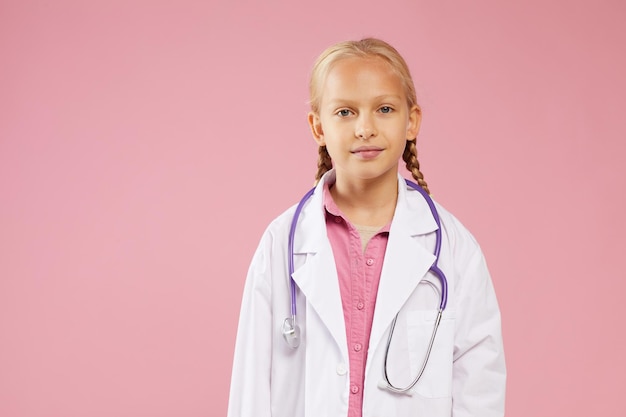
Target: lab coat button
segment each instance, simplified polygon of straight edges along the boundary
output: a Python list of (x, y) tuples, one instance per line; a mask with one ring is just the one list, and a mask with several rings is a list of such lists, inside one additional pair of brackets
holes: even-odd
[(347, 368), (345, 364), (341, 363), (338, 365), (337, 366), (336, 371), (338, 375), (342, 376), (346, 374), (347, 372)]
[(368, 266), (372, 266), (374, 263), (374, 259), (370, 258), (368, 259), (367, 259), (366, 263)]
[(353, 394), (357, 394), (359, 391), (359, 387), (356, 385), (352, 385), (351, 390), (351, 391)]

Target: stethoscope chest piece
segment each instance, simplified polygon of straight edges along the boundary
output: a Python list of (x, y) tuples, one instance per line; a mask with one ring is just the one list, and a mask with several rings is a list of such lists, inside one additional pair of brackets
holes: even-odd
[(300, 327), (295, 323), (295, 319), (292, 317), (290, 317), (285, 319), (282, 326), (282, 330), (283, 336), (288, 346), (293, 349), (297, 348), (300, 344)]

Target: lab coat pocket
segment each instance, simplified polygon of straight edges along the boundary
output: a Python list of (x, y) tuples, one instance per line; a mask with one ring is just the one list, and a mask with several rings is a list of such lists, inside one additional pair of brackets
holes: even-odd
[[(453, 353), (454, 337), (454, 310), (445, 310), (438, 328), (428, 360), (423, 374), (413, 389), (420, 396), (428, 398), (437, 398), (450, 397), (452, 388)], [(434, 310), (415, 310), (407, 312), (406, 321), (410, 369), (412, 378), (416, 377), (426, 358), (438, 311)]]

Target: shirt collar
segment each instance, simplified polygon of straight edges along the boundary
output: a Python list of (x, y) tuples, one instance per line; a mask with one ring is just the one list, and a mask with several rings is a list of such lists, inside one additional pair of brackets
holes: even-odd
[(336, 217), (341, 217), (347, 221), (344, 215), (336, 204), (330, 192), (330, 185), (335, 184), (333, 183), (325, 182), (323, 186), (322, 194), (323, 193), (322, 197), (323, 205), (327, 213), (332, 215)]
[[(336, 204), (334, 200), (330, 191), (330, 186), (334, 184), (334, 176), (331, 181), (325, 181), (323, 185), (322, 196), (323, 205), (326, 213), (326, 217), (330, 216), (342, 218), (345, 222), (353, 227), (354, 226)], [(389, 223), (380, 229), (377, 233), (385, 232), (389, 232), (391, 224), (391, 220)]]

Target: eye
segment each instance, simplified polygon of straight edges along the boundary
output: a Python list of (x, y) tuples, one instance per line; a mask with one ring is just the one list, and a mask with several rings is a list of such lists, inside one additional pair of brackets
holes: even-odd
[(336, 112), (336, 114), (340, 117), (346, 117), (350, 116), (352, 112), (350, 110), (346, 109), (342, 109)]
[(379, 110), (381, 113), (386, 114), (393, 112), (393, 109), (391, 107), (387, 106), (384, 106), (379, 109)]

